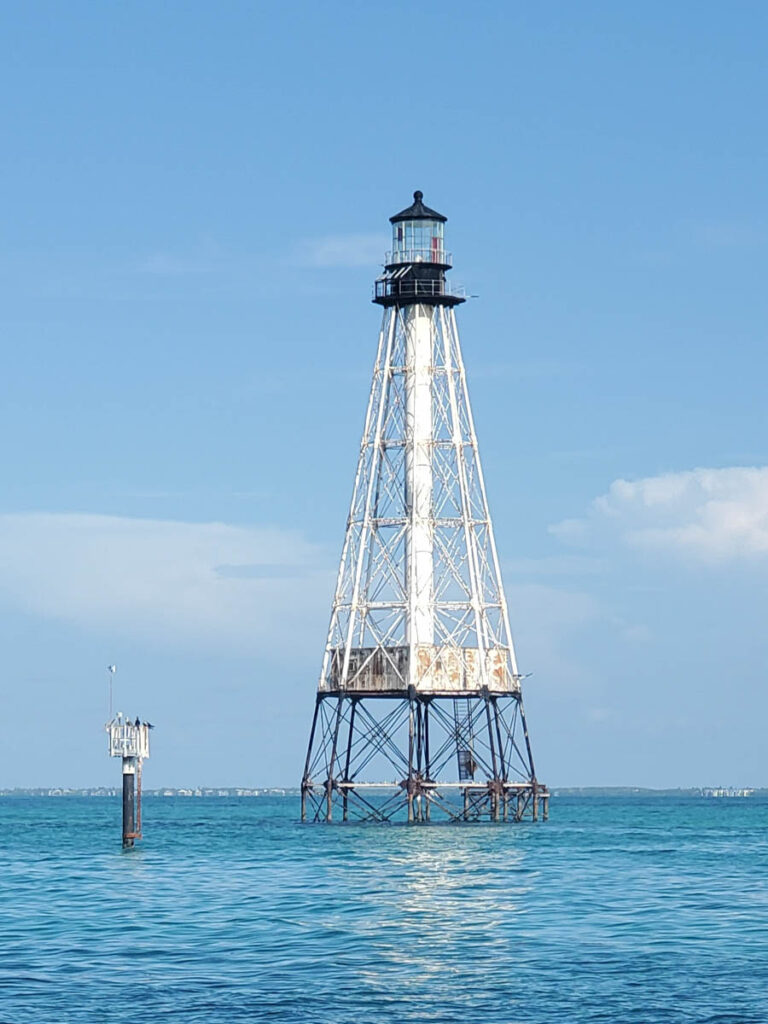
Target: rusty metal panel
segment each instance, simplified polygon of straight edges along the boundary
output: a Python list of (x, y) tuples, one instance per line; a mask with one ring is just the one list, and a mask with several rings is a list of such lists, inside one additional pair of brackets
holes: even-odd
[(424, 692), (461, 693), (478, 692), (486, 686), (493, 692), (516, 692), (519, 685), (510, 669), (508, 649), (495, 648), (485, 652), (484, 668), (477, 648), (467, 647), (461, 648), (446, 646), (422, 645), (417, 650), (414, 684), (418, 690)]
[(332, 692), (341, 689), (350, 692), (365, 692), (369, 693), (382, 692), (405, 691), (407, 687), (409, 658), (409, 648), (404, 646), (382, 648), (354, 648), (350, 650), (346, 681), (344, 677), (344, 662), (345, 650), (338, 648), (332, 651), (329, 687)]

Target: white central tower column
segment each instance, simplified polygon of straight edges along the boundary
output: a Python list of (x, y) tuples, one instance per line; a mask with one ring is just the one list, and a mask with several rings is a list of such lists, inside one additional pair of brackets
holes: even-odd
[(409, 520), (406, 538), (406, 565), (408, 596), (407, 641), (411, 649), (411, 665), (417, 665), (416, 649), (421, 645), (431, 645), (434, 641), (432, 501), (432, 404), (431, 383), (433, 359), (433, 307), (421, 304), (414, 304), (404, 307), (406, 343), (405, 391), (406, 395), (406, 504)]

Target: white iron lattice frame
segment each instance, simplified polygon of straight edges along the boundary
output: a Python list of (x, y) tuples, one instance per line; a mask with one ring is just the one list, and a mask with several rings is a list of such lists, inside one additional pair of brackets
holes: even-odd
[(384, 313), (320, 682), (319, 692), (406, 692), (410, 686), (423, 693), (519, 693), (520, 681), (473, 422), (454, 309), (441, 305), (390, 306)]

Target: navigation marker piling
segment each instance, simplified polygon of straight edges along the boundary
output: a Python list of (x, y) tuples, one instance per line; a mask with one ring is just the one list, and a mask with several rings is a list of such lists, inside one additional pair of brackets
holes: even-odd
[(109, 738), (109, 756), (122, 758), (122, 848), (133, 848), (136, 839), (141, 839), (141, 781), (143, 760), (150, 756), (149, 741), (149, 730), (154, 727), (138, 718), (131, 720), (118, 711), (114, 718), (105, 725)]

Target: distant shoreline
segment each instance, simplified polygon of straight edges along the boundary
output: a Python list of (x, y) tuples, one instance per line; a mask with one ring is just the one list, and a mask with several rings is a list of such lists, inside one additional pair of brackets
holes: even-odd
[[(552, 797), (614, 798), (619, 797), (662, 797), (743, 798), (768, 796), (768, 787), (697, 787), (658, 789), (643, 787), (550, 787)], [(171, 798), (202, 798), (206, 799), (227, 798), (295, 797), (300, 795), (299, 787), (202, 787), (184, 788), (162, 787), (144, 790), (144, 797)], [(117, 797), (121, 791), (116, 787), (92, 787), (82, 788), (44, 787), (28, 788), (0, 789), (0, 798), (47, 797), (53, 798), (72, 797)]]

